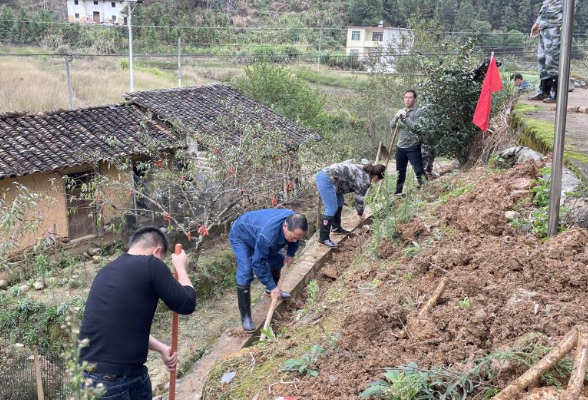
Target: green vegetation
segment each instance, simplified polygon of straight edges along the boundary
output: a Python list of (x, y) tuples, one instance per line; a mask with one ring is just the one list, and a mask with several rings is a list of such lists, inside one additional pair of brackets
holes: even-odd
[(281, 368), (281, 371), (289, 372), (294, 371), (301, 375), (307, 375), (315, 377), (319, 375), (319, 373), (316, 367), (316, 362), (318, 361), (319, 357), (324, 355), (325, 351), (322, 347), (318, 345), (314, 345), (310, 351), (299, 358), (292, 358), (285, 361)]
[[(518, 366), (532, 366), (551, 350), (547, 345), (549, 338), (541, 333), (530, 333), (509, 349), (492, 353), (480, 359), (474, 360), (465, 368), (454, 369), (443, 367), (420, 368), (414, 362), (407, 365), (389, 369), (383, 374), (385, 380), (373, 382), (362, 393), (360, 397), (373, 397), (389, 400), (430, 400), (442, 398), (447, 399), (465, 399), (474, 392), (482, 394), (482, 398), (488, 398), (497, 393), (497, 388), (492, 386), (489, 382), (500, 374), (500, 368), (506, 361)], [(562, 359), (552, 371), (546, 372), (541, 378), (546, 384), (560, 387), (570, 375), (572, 368), (572, 361), (568, 359)]]

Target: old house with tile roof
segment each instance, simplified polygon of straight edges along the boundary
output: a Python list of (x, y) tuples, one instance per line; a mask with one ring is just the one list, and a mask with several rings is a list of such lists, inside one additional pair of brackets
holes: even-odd
[[(254, 100), (225, 85), (216, 84), (190, 88), (138, 92), (126, 96), (127, 102), (123, 104), (32, 114), (0, 114), (0, 192), (8, 203), (16, 196), (15, 184), (21, 184), (34, 191), (49, 195), (54, 200), (38, 203), (38, 209), (43, 216), (39, 230), (19, 243), (19, 247), (28, 247), (45, 235), (52, 235), (62, 240), (72, 240), (100, 234), (96, 219), (97, 213), (105, 210), (94, 210), (90, 200), (79, 199), (80, 188), (91, 180), (92, 174), (99, 174), (114, 180), (134, 180), (133, 171), (122, 171), (112, 166), (122, 159), (142, 160), (153, 146), (163, 153), (186, 147), (192, 134), (223, 137), (227, 144), (238, 140), (248, 126), (255, 125), (257, 129), (272, 129), (283, 133), (289, 148), (294, 150), (303, 142), (313, 137), (312, 133)], [(111, 196), (112, 209), (122, 202), (132, 201), (127, 194), (103, 192), (102, 196)], [(114, 218), (114, 213), (107, 210), (102, 218)], [(68, 182), (64, 181), (63, 176), (68, 176)]]

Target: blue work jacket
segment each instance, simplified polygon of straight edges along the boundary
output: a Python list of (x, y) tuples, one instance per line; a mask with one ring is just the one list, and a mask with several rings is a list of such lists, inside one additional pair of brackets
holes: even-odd
[(271, 290), (275, 287), (270, 271), (267, 265), (269, 258), (275, 255), (287, 244), (287, 255), (293, 258), (299, 246), (299, 242), (287, 242), (283, 230), (283, 226), (287, 217), (295, 213), (294, 211), (286, 209), (263, 209), (245, 213), (233, 222), (230, 231), (230, 237), (239, 239), (250, 247), (252, 251), (252, 267), (253, 271), (261, 283)]

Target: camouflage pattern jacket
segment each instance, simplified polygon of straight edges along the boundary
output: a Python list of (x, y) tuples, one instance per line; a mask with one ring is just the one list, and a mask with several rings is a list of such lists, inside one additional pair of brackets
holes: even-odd
[[(545, 29), (556, 28), (561, 28), (563, 20), (563, 16), (564, 0), (544, 0), (538, 17), (537, 18), (536, 22), (540, 27), (541, 30)], [(578, 4), (578, 0), (575, 0), (575, 8)]]
[(361, 165), (344, 162), (342, 163), (337, 163), (323, 169), (335, 187), (336, 193), (343, 194), (354, 192), (355, 194), (355, 205), (358, 215), (363, 215), (365, 206), (364, 203), (364, 198), (371, 184), (371, 180), (369, 174), (364, 171)]

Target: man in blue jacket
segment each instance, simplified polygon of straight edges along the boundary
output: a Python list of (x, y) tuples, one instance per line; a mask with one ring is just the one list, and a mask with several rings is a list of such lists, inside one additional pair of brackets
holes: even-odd
[[(290, 299), (290, 294), (279, 290), (277, 286), (284, 263), (289, 267), (293, 262), (293, 258), (299, 246), (299, 240), (305, 237), (308, 230), (308, 222), (304, 216), (288, 209), (266, 209), (245, 213), (233, 223), (230, 230), (229, 239), (237, 261), (237, 270), (236, 274), (238, 301), (243, 328), (247, 332), (252, 332), (256, 329), (251, 317), (251, 304), (250, 285), (255, 274), (260, 282), (265, 285), (267, 294), (275, 298)], [(286, 257), (280, 250), (287, 244)]]

